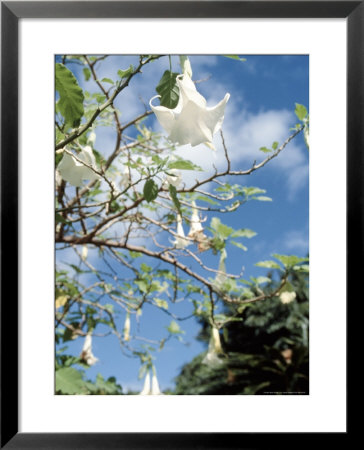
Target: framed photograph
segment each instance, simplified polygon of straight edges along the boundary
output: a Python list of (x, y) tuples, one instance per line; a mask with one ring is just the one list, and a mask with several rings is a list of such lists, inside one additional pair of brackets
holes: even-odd
[(268, 444), (268, 440), (306, 441), (332, 434), (347, 440), (347, 302), (362, 268), (354, 264), (353, 250), (362, 249), (363, 53), (364, 4), (359, 1), (225, 2), (155, 1), (71, 2), (2, 2), (1, 151), (1, 448), (251, 448)]

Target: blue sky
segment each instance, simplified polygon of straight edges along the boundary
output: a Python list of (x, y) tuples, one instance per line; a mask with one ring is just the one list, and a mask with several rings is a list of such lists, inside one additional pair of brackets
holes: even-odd
[[(231, 96), (227, 105), (222, 129), (234, 170), (250, 168), (255, 158), (258, 162), (265, 157), (258, 149), (262, 146), (270, 147), (273, 141), (283, 142), (291, 133), (290, 128), (298, 122), (294, 114), (295, 102), (309, 106), (309, 58), (304, 55), (245, 55), (246, 61), (242, 62), (215, 55), (190, 55), (194, 80), (203, 80), (196, 85), (198, 89), (206, 98), (209, 106), (214, 106), (228, 91)], [(249, 228), (257, 232), (257, 236), (244, 242), (249, 249), (246, 253), (233, 246), (228, 246), (227, 272), (238, 273), (241, 267), (245, 268), (244, 278), (265, 274), (265, 270), (254, 266), (257, 261), (271, 259), (272, 253), (291, 254), (306, 256), (308, 251), (308, 152), (301, 135), (290, 143), (278, 157), (262, 169), (246, 177), (241, 177), (233, 181), (243, 185), (259, 187), (266, 190), (266, 195), (272, 198), (272, 202), (249, 202), (232, 214), (218, 215), (224, 223), (236, 228)], [(93, 351), (100, 361), (87, 371), (87, 377), (93, 378), (100, 372), (104, 377), (115, 376), (124, 389), (141, 389), (144, 380), (138, 380), (139, 360), (124, 356), (115, 336), (93, 339)], [(194, 339), (200, 328), (194, 319), (181, 322), (181, 327), (185, 332), (182, 343), (175, 339), (168, 341), (162, 352), (155, 352), (155, 364), (161, 388), (173, 387), (173, 381), (182, 366), (206, 348)], [(156, 94), (155, 88), (164, 71), (169, 68), (168, 58), (164, 57), (145, 67), (142, 75), (133, 78), (129, 88), (122, 92), (115, 103), (121, 114), (121, 122), (125, 123), (144, 111), (149, 99)], [(224, 156), (218, 133), (213, 140), (217, 150), (216, 154), (206, 147), (181, 147), (180, 154), (198, 164), (207, 172), (212, 171), (212, 163), (219, 167), (224, 167)], [(164, 330), (171, 318), (156, 308), (146, 305), (140, 320), (140, 335), (156, 340), (166, 334)], [(126, 68), (137, 61), (136, 56), (112, 56), (101, 63), (98, 71), (99, 79), (105, 77), (116, 79), (117, 70)], [(114, 135), (112, 130), (100, 127), (96, 131), (97, 136), (95, 148), (107, 155), (113, 150)], [(85, 82), (78, 65), (70, 65), (81, 86), (91, 92), (96, 91), (98, 87), (91, 81)], [(180, 315), (187, 315), (192, 311), (189, 302), (181, 302), (172, 310)], [(72, 250), (60, 251), (56, 259), (60, 262), (75, 262)], [(80, 338), (67, 344), (71, 353), (79, 354), (84, 341)], [(164, 132), (152, 114), (144, 124), (157, 131)], [(210, 252), (205, 257), (210, 266), (217, 268), (219, 258)], [(178, 58), (172, 57), (173, 70), (179, 71)], [(96, 263), (96, 253), (91, 250), (88, 257)], [(118, 324), (121, 329), (125, 317), (121, 313)], [(132, 333), (138, 326), (132, 318)], [(191, 174), (185, 173), (187, 182), (193, 179)]]

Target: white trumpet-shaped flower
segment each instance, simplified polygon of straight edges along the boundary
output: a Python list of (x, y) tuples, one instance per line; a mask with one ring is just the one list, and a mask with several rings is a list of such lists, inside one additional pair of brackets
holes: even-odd
[(161, 391), (160, 390), (158, 381), (157, 377), (155, 373), (153, 373), (152, 378), (152, 387), (150, 393), (150, 395), (163, 395)]
[(207, 365), (213, 368), (217, 367), (223, 363), (223, 362), (218, 355), (223, 353), (221, 344), (219, 331), (217, 327), (213, 326), (212, 329), (209, 345), (207, 354), (202, 361), (202, 363)]
[(176, 169), (168, 169), (168, 171), (166, 174), (164, 182), (167, 188), (170, 185), (172, 185), (177, 188), (178, 187), (179, 187), (182, 182), (182, 175), (180, 171)]
[(126, 318), (124, 324), (124, 330), (123, 328), (124, 335), (123, 337), (124, 341), (129, 341), (130, 339), (130, 313), (128, 312), (126, 316)]
[(130, 184), (130, 167), (125, 165), (122, 173), (120, 177), (119, 185), (122, 190), (125, 190)]
[(145, 379), (144, 385), (142, 391), (138, 394), (141, 395), (163, 395), (163, 394), (160, 390), (160, 389), (157, 377), (155, 371), (154, 367), (153, 370), (152, 379), (152, 383), (150, 383), (150, 377), (149, 370), (147, 373)]
[(197, 235), (202, 232), (203, 232), (203, 228), (201, 223), (196, 205), (196, 204), (193, 200), (192, 203), (192, 213), (190, 223), (191, 223), (190, 230), (187, 236), (193, 238)]
[(81, 258), (84, 262), (87, 258), (88, 254), (88, 249), (87, 245), (83, 245), (81, 254)]
[(203, 233), (203, 228), (201, 223), (196, 205), (194, 201), (192, 201), (192, 213), (190, 221), (191, 223), (190, 229), (187, 237), (195, 240), (198, 244), (198, 250), (201, 252), (207, 250), (210, 246), (208, 237)]
[(186, 247), (191, 243), (185, 236), (182, 223), (182, 218), (180, 214), (178, 214), (177, 217), (177, 236), (173, 242), (172, 242), (174, 246), (178, 249), (182, 249)]
[(296, 292), (292, 291), (293, 292), (287, 291), (285, 291), (281, 293), (279, 297), (280, 297), (281, 302), (284, 304), (288, 304), (292, 302), (296, 297)]
[(95, 357), (92, 352), (92, 336), (89, 332), (86, 336), (85, 340), (80, 357), (87, 365), (91, 366), (95, 364), (98, 360), (99, 359)]
[(222, 285), (227, 279), (226, 272), (226, 266), (225, 261), (227, 257), (227, 253), (225, 248), (223, 248), (221, 252), (220, 260), (218, 269), (220, 273), (218, 273), (215, 279), (215, 281), (218, 285)]
[(179, 98), (177, 106), (173, 109), (169, 109), (163, 106), (153, 106), (152, 101), (159, 96), (154, 96), (150, 101), (150, 105), (158, 120), (162, 126), (169, 135), (170, 140), (181, 145), (190, 144), (193, 146), (207, 142), (212, 142), (213, 136), (221, 127), (224, 117), (225, 107), (230, 96), (229, 92), (215, 107), (207, 107), (205, 98), (197, 92), (195, 85), (188, 74), (177, 75), (176, 81), (179, 88)]
[(85, 146), (82, 150), (76, 157), (72, 156), (68, 153), (64, 152), (63, 157), (59, 164), (57, 168), (61, 176), (64, 180), (77, 187), (81, 187), (84, 180), (94, 181), (99, 177), (92, 169), (96, 169), (96, 162), (92, 150), (90, 146)]
[(150, 376), (148, 371), (145, 378), (145, 379), (143, 388), (139, 395), (149, 395), (150, 393)]

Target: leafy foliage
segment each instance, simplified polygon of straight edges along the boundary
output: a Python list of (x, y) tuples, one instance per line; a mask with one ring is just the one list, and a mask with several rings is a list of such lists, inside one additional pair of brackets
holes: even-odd
[(73, 127), (78, 127), (84, 112), (83, 104), (84, 98), (83, 92), (71, 71), (62, 64), (58, 63), (57, 62), (55, 71), (56, 89), (59, 94), (59, 99), (57, 103), (57, 110), (61, 113), (65, 120), (66, 125)]
[[(230, 323), (225, 327), (224, 340), (224, 351), (223, 364), (217, 368), (212, 368), (202, 362), (205, 353), (200, 354), (182, 368), (180, 375), (176, 379), (175, 394), (200, 395), (235, 395), (280, 394), (284, 393), (299, 394), (308, 394), (308, 281), (307, 274), (295, 272), (290, 276), (290, 281), (297, 294), (296, 300), (289, 304), (282, 304), (278, 298), (268, 300), (245, 307), (238, 316), (243, 321)], [(207, 340), (207, 324), (202, 320), (203, 329), (200, 334), (200, 339)]]
[(122, 395), (122, 387), (116, 383), (116, 379), (113, 377), (109, 377), (106, 381), (99, 373), (97, 376), (95, 382), (84, 379), (84, 372), (72, 367), (64, 367), (56, 370), (56, 393), (63, 395)]

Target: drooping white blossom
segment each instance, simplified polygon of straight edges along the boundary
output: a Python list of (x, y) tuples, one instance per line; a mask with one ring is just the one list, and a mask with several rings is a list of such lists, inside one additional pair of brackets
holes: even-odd
[(151, 384), (150, 381), (150, 377), (149, 370), (147, 373), (145, 379), (144, 385), (142, 391), (138, 394), (141, 395), (163, 395), (162, 391), (161, 393), (155, 370), (153, 367), (152, 382)]
[(202, 361), (202, 364), (205, 364), (213, 368), (215, 368), (219, 366), (224, 362), (220, 359), (218, 355), (223, 353), (221, 344), (219, 331), (217, 327), (213, 326), (212, 328), (211, 335), (209, 343), (208, 351), (206, 355)]
[(280, 297), (281, 302), (284, 304), (288, 304), (292, 302), (296, 297), (296, 292), (292, 291), (293, 292), (285, 291), (281, 293), (279, 297)]
[(203, 228), (200, 219), (196, 205), (196, 204), (193, 200), (192, 203), (192, 213), (190, 223), (190, 230), (188, 234), (188, 237), (195, 238), (199, 233), (203, 232)]
[(184, 55), (180, 55), (179, 59), (181, 68), (182, 69), (182, 73), (185, 74), (191, 78), (192, 78), (192, 70), (190, 62), (188, 57)]
[(161, 391), (160, 390), (158, 381), (155, 371), (152, 376), (152, 387), (150, 393), (150, 395), (163, 395)]
[(166, 174), (164, 182), (167, 188), (170, 185), (172, 185), (177, 188), (178, 187), (179, 187), (182, 182), (182, 172), (176, 169), (168, 169), (168, 171)]
[(210, 248), (209, 238), (204, 234), (203, 229), (195, 202), (192, 200), (192, 208), (191, 223), (189, 232), (187, 236), (188, 237), (195, 240), (197, 243), (199, 252), (202, 252)]
[(152, 105), (152, 101), (159, 96), (154, 96), (150, 101), (150, 105), (158, 120), (162, 126), (169, 135), (170, 140), (181, 145), (190, 144), (193, 146), (207, 142), (212, 142), (213, 136), (221, 127), (224, 117), (225, 107), (230, 96), (229, 92), (215, 107), (207, 107), (205, 98), (197, 92), (195, 85), (189, 76), (185, 73), (177, 76), (176, 81), (180, 92), (178, 103), (174, 109), (170, 109), (163, 106), (156, 106)]
[(87, 258), (88, 254), (88, 249), (87, 245), (83, 245), (82, 247), (81, 258), (84, 262)]
[(142, 391), (138, 394), (141, 395), (149, 395), (150, 393), (150, 376), (148, 371), (145, 377), (144, 385)]
[(120, 177), (119, 185), (122, 190), (125, 190), (130, 184), (130, 167), (125, 165), (122, 173)]
[[(79, 187), (83, 186), (83, 181), (86, 180), (92, 181), (96, 180), (98, 176), (92, 169), (96, 169), (96, 162), (92, 150), (90, 146), (86, 146), (77, 155), (77, 159), (73, 156), (68, 153), (64, 152), (63, 157), (59, 164), (57, 168), (62, 178), (74, 186)], [(85, 164), (81, 163), (84, 162)]]
[(90, 366), (94, 365), (98, 360), (99, 359), (95, 357), (92, 352), (92, 337), (91, 333), (87, 333), (82, 350), (80, 357), (84, 362)]
[(125, 319), (123, 333), (124, 331), (124, 335), (123, 337), (124, 341), (129, 341), (130, 339), (130, 313), (128, 312)]
[(190, 245), (191, 242), (187, 239), (185, 237), (184, 231), (183, 229), (182, 218), (180, 214), (178, 214), (177, 217), (177, 236), (173, 242), (172, 242), (174, 246), (178, 249), (182, 249), (189, 245)]

